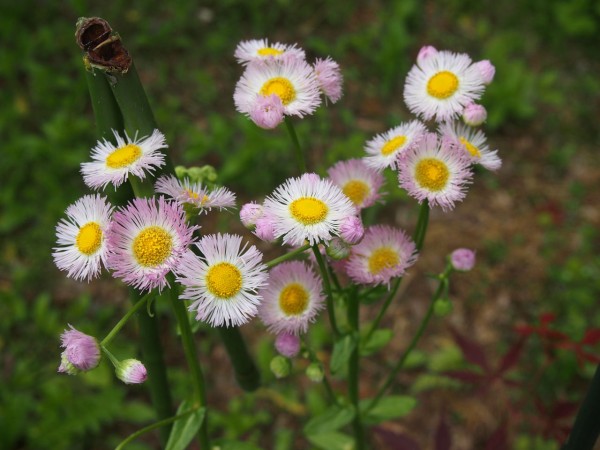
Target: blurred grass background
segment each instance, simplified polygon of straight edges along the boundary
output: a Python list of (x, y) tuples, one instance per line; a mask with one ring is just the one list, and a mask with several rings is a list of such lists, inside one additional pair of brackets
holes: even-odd
[[(364, 141), (411, 117), (402, 100), (403, 81), (422, 44), (470, 54), (474, 60), (490, 59), (497, 68), (496, 77), (482, 100), (490, 115), (485, 130), (492, 146), (499, 149), (505, 165), (497, 174), (479, 173), (466, 201), (449, 214), (434, 212), (427, 242), (432, 251), (423, 255), (419, 271), (440, 269), (444, 254), (461, 245), (478, 249), (479, 269), (454, 283), (452, 294), (457, 303), (450, 322), (478, 338), (493, 355), (509, 345), (515, 323), (533, 322), (540, 312), (551, 311), (559, 315), (556, 326), (576, 339), (600, 320), (599, 192), (600, 186), (599, 143), (600, 91), (600, 3), (593, 0), (549, 1), (355, 1), (344, 2), (273, 0), (180, 1), (161, 5), (148, 1), (2, 1), (0, 18), (0, 212), (0, 449), (59, 449), (112, 448), (122, 436), (152, 419), (142, 387), (125, 388), (115, 383), (107, 365), (82, 377), (57, 376), (59, 335), (69, 322), (88, 333), (103, 336), (126, 308), (125, 290), (107, 277), (87, 285), (66, 280), (53, 264), (54, 227), (68, 205), (87, 192), (78, 171), (97, 138), (79, 50), (74, 41), (74, 23), (79, 16), (101, 16), (119, 31), (137, 66), (161, 130), (166, 134), (174, 162), (191, 165), (211, 164), (217, 168), (220, 182), (236, 192), (241, 200), (260, 199), (293, 172), (293, 158), (285, 130), (265, 132), (234, 111), (232, 93), (242, 71), (232, 56), (239, 40), (267, 37), (273, 41), (300, 44), (311, 58), (330, 56), (341, 64), (345, 80), (343, 100), (298, 123), (298, 134), (310, 152), (311, 166), (321, 173), (338, 159), (362, 156)], [(216, 434), (234, 438), (245, 437), (276, 449), (294, 448), (298, 432), (272, 408), (253, 414), (257, 399), (232, 399), (237, 389), (224, 384), (212, 425)], [(580, 399), (594, 366), (579, 367), (573, 355), (563, 352), (538, 385), (544, 398)], [(401, 348), (422, 313), (428, 292), (418, 290), (410, 295), (411, 304), (396, 308), (391, 323), (401, 336), (391, 344), (389, 357)], [(380, 220), (412, 229), (417, 209), (390, 182), (387, 189), (396, 202), (373, 212)], [(472, 448), (477, 448), (468, 408), (455, 408), (453, 423)], [(455, 350), (441, 324), (424, 348), (444, 355)], [(536, 430), (516, 426), (510, 434), (516, 448), (531, 448)], [(206, 229), (227, 228), (242, 232), (233, 215), (220, 215), (217, 223), (207, 222)], [(258, 439), (272, 419), (281, 431), (272, 445)], [(122, 355), (135, 355), (135, 329), (119, 344)], [(180, 354), (169, 355), (174, 382), (184, 377)], [(271, 343), (257, 336), (260, 360), (268, 364)], [(385, 369), (386, 354), (364, 370), (378, 377)], [(433, 423), (427, 419), (413, 438), (425, 442)], [(309, 410), (321, 407), (318, 391), (307, 391)], [(202, 349), (216, 358), (222, 357), (216, 345), (202, 341)], [(418, 418), (438, 409), (425, 398)], [(502, 418), (500, 414), (481, 425), (491, 431)], [(132, 449), (154, 448), (155, 440), (131, 445)], [(538, 449), (558, 448), (554, 442), (540, 440)], [(528, 359), (533, 366), (540, 351), (531, 347)], [(183, 380), (175, 392), (180, 399), (186, 394)]]

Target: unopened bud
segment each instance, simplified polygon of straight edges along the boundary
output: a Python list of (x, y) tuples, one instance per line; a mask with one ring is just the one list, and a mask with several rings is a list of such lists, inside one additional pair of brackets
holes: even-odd
[(326, 254), (331, 258), (335, 260), (340, 260), (346, 258), (350, 253), (351, 246), (340, 238), (333, 238), (328, 244), (326, 248)]
[(323, 381), (324, 375), (324, 371), (322, 365), (318, 362), (313, 362), (307, 367), (306, 371), (306, 375), (312, 382), (319, 383)]
[(436, 55), (439, 52), (432, 46), (423, 46), (420, 50), (417, 57), (417, 61), (418, 65), (421, 65), (424, 61), (432, 56)]
[(478, 70), (481, 76), (481, 78), (484, 84), (489, 85), (492, 81), (495, 75), (495, 68), (489, 60), (482, 60), (474, 64)]
[(281, 355), (277, 355), (271, 360), (270, 364), (270, 368), (275, 377), (279, 379), (286, 377), (290, 374), (291, 370), (291, 363), (289, 359)]
[(453, 305), (451, 301), (447, 298), (441, 298), (437, 299), (434, 305), (434, 313), (439, 317), (444, 317), (450, 314), (453, 310)]
[(277, 335), (275, 342), (275, 347), (278, 352), (282, 355), (288, 358), (293, 358), (299, 353), (300, 349), (300, 340), (298, 336), (292, 334), (286, 333), (281, 333)]
[(460, 248), (453, 251), (450, 257), (450, 260), (453, 268), (458, 271), (470, 271), (474, 267), (475, 263), (475, 252), (469, 249), (464, 248)]
[(487, 118), (487, 111), (482, 105), (471, 103), (465, 107), (462, 115), (464, 122), (468, 125), (473, 127), (478, 126), (485, 122)]
[(251, 202), (243, 205), (240, 211), (240, 217), (241, 221), (245, 227), (252, 230), (255, 227), (257, 219), (263, 216), (264, 213), (262, 205)]
[(127, 384), (139, 384), (144, 382), (147, 378), (147, 371), (145, 367), (139, 360), (133, 359), (126, 359), (118, 363), (116, 367), (116, 374), (118, 378), (122, 381)]

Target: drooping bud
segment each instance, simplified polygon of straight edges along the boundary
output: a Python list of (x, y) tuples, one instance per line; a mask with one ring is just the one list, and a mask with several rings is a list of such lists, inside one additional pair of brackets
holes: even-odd
[(340, 260), (345, 258), (349, 256), (350, 252), (351, 246), (340, 238), (334, 237), (327, 245), (326, 250), (326, 254), (331, 258), (335, 260)]
[(437, 299), (434, 305), (434, 313), (439, 317), (445, 317), (453, 311), (453, 305), (451, 301), (447, 298), (441, 298)]
[(263, 216), (264, 212), (262, 205), (251, 202), (243, 205), (240, 211), (240, 217), (241, 221), (246, 228), (253, 230), (256, 225), (256, 220)]
[(273, 94), (266, 96), (259, 96), (256, 100), (253, 108), (250, 112), (250, 118), (255, 124), (264, 129), (273, 129), (279, 125), (284, 119), (284, 107), (280, 98), (277, 94)]
[(275, 347), (279, 354), (288, 358), (293, 358), (299, 353), (300, 349), (300, 340), (298, 336), (292, 334), (286, 333), (281, 333), (277, 335), (275, 342)]
[(322, 365), (318, 362), (313, 362), (307, 367), (306, 371), (306, 375), (311, 382), (319, 383), (323, 381), (324, 375), (324, 371)]
[(70, 330), (65, 330), (61, 336), (61, 346), (65, 349), (61, 356), (61, 364), (59, 368), (59, 372), (65, 372), (71, 374), (75, 374), (74, 367), (78, 371), (87, 371), (93, 369), (98, 366), (100, 359), (100, 348), (97, 340), (93, 337), (85, 334), (77, 330), (70, 325)]
[(460, 271), (470, 271), (474, 267), (475, 263), (475, 252), (469, 249), (464, 248), (460, 248), (453, 251), (450, 258), (452, 266), (455, 270)]
[(354, 245), (360, 242), (364, 235), (364, 229), (361, 218), (357, 216), (350, 216), (344, 219), (340, 227), (340, 236), (342, 240), (349, 244)]
[(146, 381), (147, 377), (147, 371), (145, 367), (139, 360), (133, 359), (127, 359), (119, 362), (116, 366), (116, 374), (118, 378), (122, 381), (127, 384), (140, 384)]
[(281, 355), (277, 355), (272, 359), (270, 364), (270, 368), (272, 372), (276, 378), (283, 378), (288, 376), (291, 370), (291, 363), (289, 359)]
[(475, 63), (474, 65), (478, 70), (481, 76), (482, 80), (484, 84), (488, 85), (492, 82), (495, 75), (495, 68), (489, 60), (483, 60)]
[(474, 103), (469, 103), (465, 108), (462, 115), (464, 122), (468, 125), (473, 127), (478, 126), (485, 122), (487, 118), (487, 112), (485, 108), (481, 105)]
[(424, 61), (432, 56), (436, 55), (439, 52), (432, 46), (423, 46), (420, 50), (417, 57), (417, 64), (420, 66)]

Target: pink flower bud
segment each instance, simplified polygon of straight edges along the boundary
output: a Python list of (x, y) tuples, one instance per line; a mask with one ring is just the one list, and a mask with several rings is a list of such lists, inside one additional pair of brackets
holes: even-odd
[(270, 215), (264, 215), (256, 220), (256, 227), (254, 233), (258, 238), (266, 242), (272, 243), (276, 241), (275, 232), (275, 222), (274, 218)]
[(423, 46), (420, 50), (417, 57), (417, 64), (420, 65), (427, 59), (432, 56), (436, 55), (439, 52), (432, 46)]
[(487, 85), (491, 83), (494, 77), (495, 73), (495, 68), (489, 60), (483, 60), (475, 63), (474, 65), (478, 70), (481, 76), (483, 83)]
[(250, 113), (250, 118), (260, 127), (266, 129), (273, 129), (283, 121), (284, 117), (284, 108), (280, 97), (274, 94), (267, 96), (258, 96), (258, 97), (254, 106)]
[(344, 219), (340, 227), (340, 236), (342, 240), (349, 244), (354, 245), (360, 242), (360, 241), (364, 235), (364, 229), (361, 218), (357, 216), (350, 216)]
[(286, 333), (281, 333), (277, 335), (275, 342), (275, 347), (278, 352), (282, 355), (289, 358), (293, 358), (299, 353), (300, 349), (300, 340), (298, 336), (292, 334)]
[(463, 119), (466, 124), (473, 127), (481, 125), (487, 118), (487, 112), (485, 108), (481, 105), (473, 103), (469, 103), (465, 108), (463, 112)]
[(301, 175), (300, 178), (301, 182), (311, 183), (315, 183), (320, 182), (321, 178), (318, 174), (314, 173), (310, 172), (312, 173), (306, 173)]
[(70, 330), (65, 330), (61, 336), (61, 346), (65, 349), (61, 358), (61, 364), (59, 368), (59, 372), (65, 372), (70, 374), (74, 374), (78, 371), (88, 371), (98, 366), (100, 359), (100, 348), (97, 340), (93, 337), (80, 332), (70, 325)]
[(470, 271), (474, 267), (475, 263), (475, 252), (469, 249), (464, 248), (460, 248), (453, 251), (451, 255), (451, 263), (453, 268), (458, 271)]
[(342, 96), (342, 77), (339, 65), (329, 57), (326, 59), (317, 59), (314, 65), (314, 69), (320, 88), (325, 95), (332, 103), (336, 103)]
[(128, 359), (119, 362), (116, 368), (116, 374), (118, 378), (122, 381), (127, 384), (139, 384), (145, 382), (147, 378), (147, 371), (144, 365), (139, 361), (135, 359)]
[(263, 215), (263, 206), (252, 202), (243, 205), (240, 211), (240, 217), (241, 221), (245, 227), (249, 229), (253, 229), (256, 224), (256, 220)]

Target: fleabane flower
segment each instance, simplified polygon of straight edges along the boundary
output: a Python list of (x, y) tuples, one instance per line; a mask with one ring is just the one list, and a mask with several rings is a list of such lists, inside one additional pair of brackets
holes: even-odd
[(363, 158), (365, 162), (368, 166), (380, 171), (388, 167), (395, 168), (399, 158), (418, 143), (427, 131), (425, 125), (417, 120), (402, 124), (376, 136), (365, 144), (365, 151), (369, 156)]
[(275, 129), (284, 119), (284, 107), (281, 98), (275, 94), (264, 96), (260, 94), (257, 98), (252, 109), (249, 114), (252, 121), (258, 126), (264, 129)]
[(116, 146), (106, 140), (98, 141), (96, 146), (91, 151), (92, 162), (81, 163), (81, 170), (85, 183), (92, 189), (104, 188), (111, 183), (116, 187), (125, 182), (130, 174), (142, 179), (148, 174), (165, 164), (164, 156), (160, 150), (168, 147), (164, 136), (160, 131), (155, 129), (151, 135), (140, 139), (136, 137), (132, 140), (125, 132), (125, 140), (113, 129), (113, 133), (117, 142)]
[(412, 67), (407, 76), (404, 89), (404, 100), (410, 111), (427, 120), (445, 121), (453, 118), (462, 113), (465, 106), (471, 102), (480, 98), (484, 90), (484, 80), (478, 67), (473, 64), (471, 58), (465, 54), (459, 54), (446, 51), (439, 51), (425, 58), (421, 58), (417, 64)]
[(281, 101), (285, 115), (293, 115), (301, 117), (308, 114), (312, 114), (321, 102), (319, 86), (316, 76), (312, 67), (305, 60), (286, 60), (281, 62), (267, 61), (259, 65), (252, 64), (248, 66), (236, 86), (234, 93), (235, 108), (240, 112), (250, 115), (262, 97), (276, 95)]
[(118, 363), (116, 367), (116, 376), (122, 381), (126, 384), (140, 384), (146, 381), (147, 377), (147, 371), (143, 363), (136, 359), (126, 359)]
[(89, 281), (100, 274), (102, 265), (106, 265), (107, 244), (106, 233), (109, 227), (113, 207), (108, 203), (106, 198), (97, 194), (84, 196), (68, 207), (66, 211), (67, 219), (61, 219), (56, 228), (57, 240), (57, 245), (54, 249), (53, 256), (55, 263), (60, 270), (67, 271), (67, 276), (79, 280)]
[(317, 58), (313, 66), (320, 88), (324, 95), (333, 103), (335, 103), (341, 99), (342, 95), (342, 85), (343, 79), (340, 68), (338, 63), (333, 60), (329, 57), (325, 59)]
[(241, 236), (227, 234), (205, 235), (196, 245), (202, 256), (198, 256), (191, 251), (187, 252), (178, 267), (178, 281), (186, 288), (179, 298), (193, 301), (188, 310), (196, 312), (196, 319), (207, 322), (212, 326), (238, 326), (247, 322), (257, 314), (257, 308), (262, 298), (258, 292), (266, 283), (268, 276), (265, 266), (262, 262), (262, 254), (253, 246), (242, 246)]
[(345, 269), (348, 275), (357, 283), (377, 285), (382, 284), (389, 286), (391, 279), (403, 275), (408, 267), (412, 266), (416, 262), (417, 256), (415, 244), (402, 230), (384, 225), (377, 225), (367, 228), (365, 235), (361, 242), (352, 248), (350, 256), (345, 265)]
[(176, 176), (162, 176), (155, 182), (155, 193), (164, 194), (172, 198), (181, 205), (191, 205), (198, 209), (199, 213), (210, 211), (213, 207), (221, 210), (235, 206), (235, 194), (223, 186), (215, 189), (210, 189), (202, 185), (202, 183), (192, 183), (189, 178), (184, 178), (181, 182)]
[(243, 65), (248, 65), (249, 63), (278, 62), (290, 60), (305, 60), (305, 51), (295, 45), (297, 44), (289, 45), (278, 43), (272, 43), (271, 45), (267, 39), (261, 39), (259, 40), (250, 40), (240, 42), (236, 48), (234, 55), (238, 62)]
[(182, 256), (193, 239), (193, 232), (197, 227), (187, 225), (184, 208), (176, 203), (169, 202), (162, 196), (157, 199), (136, 198), (126, 206), (114, 213), (113, 222), (107, 237), (109, 245), (107, 266), (114, 271), (113, 276), (121, 279), (127, 284), (142, 290), (161, 289), (167, 285), (166, 275), (177, 267)]
[(77, 330), (69, 324), (70, 329), (63, 332), (61, 336), (61, 346), (65, 349), (61, 356), (61, 363), (58, 371), (70, 374), (75, 374), (81, 371), (88, 371), (98, 366), (100, 359), (100, 347), (98, 341), (93, 337), (83, 333)]
[(265, 212), (271, 215), (275, 220), (275, 238), (283, 237), (283, 243), (298, 246), (303, 244), (306, 239), (312, 246), (320, 241), (328, 241), (334, 236), (339, 234), (339, 228), (346, 217), (356, 215), (356, 210), (349, 198), (345, 196), (341, 189), (328, 180), (314, 177), (289, 178), (272, 193), (265, 201), (263, 205)]
[(379, 190), (384, 182), (384, 177), (380, 172), (370, 167), (362, 159), (351, 159), (344, 161), (339, 161), (327, 171), (330, 179), (336, 185), (341, 188), (343, 193), (350, 199), (357, 209), (362, 209), (371, 206), (377, 201), (380, 196)]
[(494, 171), (500, 168), (502, 164), (501, 160), (497, 155), (497, 150), (490, 150), (486, 142), (486, 138), (483, 132), (472, 128), (458, 122), (448, 122), (440, 125), (438, 130), (444, 139), (450, 139), (454, 145), (461, 149), (473, 163), (481, 165), (487, 169)]
[(309, 323), (314, 321), (319, 311), (323, 308), (324, 300), (322, 292), (321, 281), (308, 264), (300, 261), (289, 261), (278, 265), (270, 271), (268, 285), (259, 292), (263, 297), (263, 301), (259, 308), (259, 316), (270, 332), (277, 334), (286, 333), (297, 335), (301, 333), (306, 333)]
[(476, 257), (474, 251), (470, 249), (464, 248), (458, 248), (451, 253), (450, 257), (450, 261), (452, 266), (455, 270), (462, 271), (466, 272), (472, 270), (475, 264)]
[(466, 194), (466, 186), (472, 178), (472, 172), (470, 168), (470, 160), (461, 149), (457, 149), (448, 141), (442, 139), (433, 133), (429, 133), (414, 149), (410, 151), (399, 166), (399, 182), (401, 187), (407, 190), (408, 194), (421, 202), (427, 198), (431, 206), (440, 205), (444, 211), (454, 208), (454, 203), (463, 199)]

